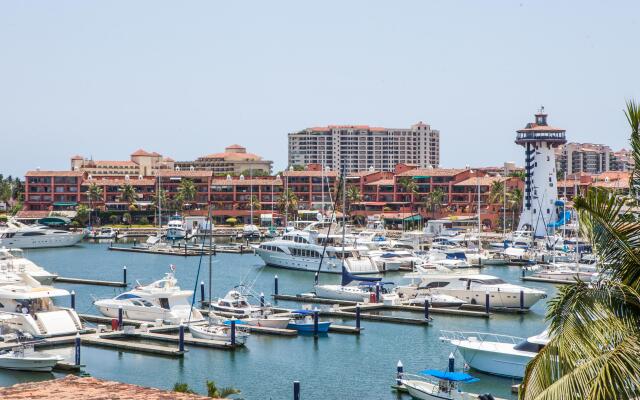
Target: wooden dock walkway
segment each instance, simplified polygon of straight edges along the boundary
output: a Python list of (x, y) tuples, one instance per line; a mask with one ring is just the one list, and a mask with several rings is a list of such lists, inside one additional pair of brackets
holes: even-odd
[(525, 276), (520, 279), (524, 281), (540, 282), (556, 284), (574, 284), (576, 280), (565, 280), (553, 279), (537, 277), (529, 276)]
[[(309, 303), (344, 305), (338, 309), (342, 311), (351, 310), (355, 311), (355, 305), (358, 303), (330, 299), (318, 298), (309, 296), (273, 294), (272, 297), (277, 300), (282, 300)], [(402, 305), (387, 305), (380, 303), (364, 303), (360, 305), (361, 311), (372, 310), (404, 311), (411, 312), (424, 312), (424, 307), (420, 306)], [(430, 306), (429, 309), (430, 314), (435, 314), (450, 315), (472, 317), (489, 318), (490, 315), (483, 311), (467, 310), (451, 308), (437, 307)]]
[(88, 279), (75, 278), (56, 276), (54, 279), (55, 282), (76, 284), (89, 285), (105, 286), (114, 287), (127, 287), (127, 282), (108, 281)]
[[(128, 340), (132, 338), (178, 344), (179, 343), (179, 339), (177, 335), (173, 335), (150, 332), (142, 332), (138, 331), (132, 334), (129, 334), (119, 331), (101, 335), (104, 338), (111, 338)], [(227, 350), (233, 350), (234, 346), (229, 342), (209, 340), (194, 338), (189, 334), (185, 333), (184, 344), (193, 346)], [(236, 344), (235, 348), (243, 345)]]

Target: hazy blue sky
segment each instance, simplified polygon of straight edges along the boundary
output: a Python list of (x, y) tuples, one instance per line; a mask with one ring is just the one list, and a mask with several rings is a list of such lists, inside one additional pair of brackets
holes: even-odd
[(622, 112), (625, 98), (640, 98), (639, 1), (603, 1), (275, 1), (0, 1), (0, 172), (22, 175), (28, 168), (68, 169), (70, 156), (77, 153), (97, 159), (124, 159), (139, 146), (180, 159), (193, 159), (236, 142), (284, 167), (287, 159), (287, 133), (310, 126), (354, 123), (403, 128), (421, 119), (441, 131), (441, 162), (443, 166), (496, 165), (510, 159), (522, 165), (523, 153), (513, 142), (516, 129), (525, 126), (541, 103), (546, 106), (551, 124), (565, 128), (570, 141), (606, 142), (615, 149), (627, 145), (628, 130)]

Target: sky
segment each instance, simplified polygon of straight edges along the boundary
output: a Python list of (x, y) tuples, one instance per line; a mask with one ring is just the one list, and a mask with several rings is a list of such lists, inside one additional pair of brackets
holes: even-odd
[(361, 124), (400, 128), (423, 120), (441, 133), (441, 167), (501, 165), (505, 160), (523, 164), (524, 152), (514, 143), (515, 131), (531, 121), (536, 110), (544, 104), (551, 125), (566, 129), (569, 141), (604, 143), (616, 150), (628, 145), (628, 129), (623, 113), (626, 99), (640, 99), (640, 54), (638, 48), (640, 1), (372, 1), (134, 1), (0, 1), (0, 173), (23, 176), (29, 169), (69, 169), (69, 158), (76, 154), (103, 160), (121, 160), (140, 147), (181, 160), (191, 160), (237, 143), (273, 162), (276, 171), (287, 167), (287, 133), (308, 127), (335, 124)]

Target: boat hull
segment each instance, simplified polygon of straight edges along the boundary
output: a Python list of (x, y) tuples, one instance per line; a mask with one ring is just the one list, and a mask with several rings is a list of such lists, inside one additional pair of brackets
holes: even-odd
[(437, 390), (437, 385), (428, 382), (416, 380), (402, 380), (402, 383), (412, 397), (416, 399), (425, 400), (455, 400), (467, 398), (467, 394), (463, 392), (454, 391), (447, 393), (442, 393)]
[(340, 285), (319, 285), (315, 287), (316, 296), (320, 298), (330, 299), (337, 300), (359, 302), (363, 302), (369, 297), (369, 293), (358, 293), (358, 292), (342, 290)]
[[(294, 329), (299, 332), (303, 332), (314, 333), (314, 323), (297, 323), (289, 323), (287, 327), (289, 329)], [(328, 333), (331, 322), (326, 321), (324, 322), (318, 322), (318, 333)]]
[[(210, 331), (206, 329), (206, 327), (191, 326), (189, 330), (193, 338), (208, 340), (219, 341), (230, 343), (231, 342), (231, 338), (230, 334), (219, 333), (214, 331)], [(235, 335), (235, 343), (237, 344), (244, 345), (249, 335), (248, 334), (237, 329)]]
[(470, 367), (476, 370), (495, 375), (512, 378), (523, 378), (526, 366), (535, 355), (533, 353), (529, 356), (500, 353), (468, 348), (463, 346), (458, 346), (458, 350)]
[(36, 236), (26, 236), (28, 237), (19, 236), (8, 238), (0, 239), (0, 247), (28, 249), (39, 248), (49, 248), (73, 246), (82, 240), (83, 236), (83, 233), (71, 233), (67, 234), (55, 234)]
[(0, 355), (0, 369), (4, 369), (20, 371), (47, 372), (51, 372), (57, 362), (62, 360), (62, 357), (46, 356), (38, 357), (34, 356), (16, 357), (12, 357), (8, 355)]
[(280, 329), (286, 329), (288, 325), (290, 320), (287, 318), (250, 318), (245, 320), (249, 326), (254, 326), (271, 328)]

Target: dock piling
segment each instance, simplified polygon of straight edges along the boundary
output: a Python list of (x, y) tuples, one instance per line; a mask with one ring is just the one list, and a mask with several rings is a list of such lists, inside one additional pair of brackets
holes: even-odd
[(180, 352), (184, 352), (184, 325), (181, 323), (179, 326), (179, 344), (178, 342)]
[(485, 311), (488, 315), (490, 311), (490, 296), (489, 291), (486, 291), (485, 294)]
[(300, 382), (298, 381), (294, 381), (293, 392), (294, 390), (294, 400), (300, 400)]
[(204, 304), (205, 300), (205, 285), (203, 281), (201, 281), (200, 286), (201, 304)]
[(126, 265), (124, 266), (123, 267), (123, 283), (126, 287), (127, 281), (127, 269)]
[(119, 306), (118, 311), (118, 330), (122, 330), (123, 328), (123, 310), (122, 306)]
[(75, 292), (73, 289), (71, 292), (71, 299), (70, 297), (71, 304), (71, 308), (75, 310)]
[(521, 271), (522, 277), (523, 278), (525, 278), (525, 272), (526, 270), (524, 266), (522, 268), (522, 273)]
[(380, 303), (380, 284), (378, 283), (376, 283), (375, 290), (376, 299), (376, 303)]
[(263, 313), (263, 309), (265, 306), (265, 297), (263, 292), (261, 292), (260, 295), (260, 300), (261, 314)]
[(318, 336), (319, 328), (319, 314), (318, 310), (314, 310), (313, 318), (313, 322), (314, 326), (313, 327), (314, 337), (316, 337)]
[(425, 297), (424, 308), (424, 316), (425, 320), (429, 320), (430, 318), (429, 311), (430, 303), (428, 299), (426, 298)]
[(524, 310), (524, 291), (522, 290), (520, 290), (520, 306), (520, 310)]
[(400, 359), (397, 364), (397, 376), (396, 383), (399, 387), (401, 385), (401, 381), (403, 374), (403, 365)]
[(355, 320), (356, 325), (356, 329), (359, 333), (360, 329), (361, 310), (359, 304), (357, 304), (355, 308), (355, 314), (356, 322)]
[(450, 353), (448, 361), (448, 371), (450, 372), (454, 372), (455, 368), (455, 358), (453, 354), (454, 353)]
[(76, 367), (81, 365), (81, 341), (80, 332), (76, 333), (75, 342), (75, 355), (74, 359)]
[(235, 347), (236, 343), (236, 322), (235, 320), (231, 320), (231, 346), (234, 347)]
[(279, 294), (278, 281), (278, 276), (277, 273), (274, 277), (274, 294), (277, 295)]

